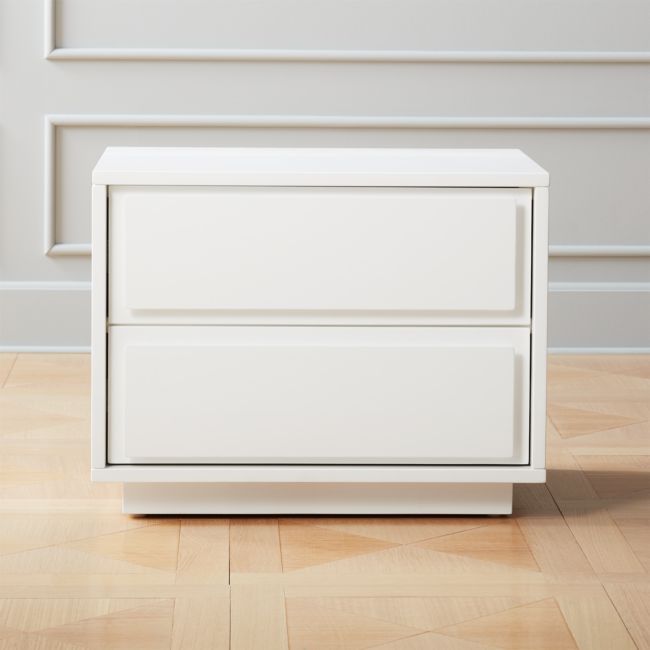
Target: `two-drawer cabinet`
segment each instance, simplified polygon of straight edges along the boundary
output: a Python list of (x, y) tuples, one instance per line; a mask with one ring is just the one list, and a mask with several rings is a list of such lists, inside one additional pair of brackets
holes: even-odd
[(125, 482), (124, 511), (147, 513), (505, 513), (511, 511), (512, 483), (544, 481), (547, 222), (548, 174), (518, 150), (288, 149), (224, 149), (108, 148), (93, 173), (93, 319), (92, 470), (94, 480)]

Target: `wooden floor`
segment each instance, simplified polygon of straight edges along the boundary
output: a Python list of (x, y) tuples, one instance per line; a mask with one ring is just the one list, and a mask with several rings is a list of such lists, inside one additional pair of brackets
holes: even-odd
[(551, 361), (549, 387), (549, 478), (547, 486), (519, 486), (515, 492), (516, 515), (511, 518), (283, 518), (279, 519), (131, 518), (120, 514), (120, 486), (89, 483), (89, 359), (87, 355), (5, 354), (0, 356), (0, 648), (39, 650), (134, 650), (238, 648), (346, 649), (380, 648), (384, 650), (594, 649), (650, 648), (650, 357), (556, 357)]

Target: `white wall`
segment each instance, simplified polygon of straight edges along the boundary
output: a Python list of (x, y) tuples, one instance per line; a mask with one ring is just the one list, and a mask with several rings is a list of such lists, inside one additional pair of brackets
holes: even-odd
[(550, 345), (555, 348), (650, 348), (650, 3), (639, 0), (309, 0), (0, 0), (0, 347), (73, 348), (89, 345), (89, 172), (105, 145), (117, 144), (521, 147), (551, 172)]

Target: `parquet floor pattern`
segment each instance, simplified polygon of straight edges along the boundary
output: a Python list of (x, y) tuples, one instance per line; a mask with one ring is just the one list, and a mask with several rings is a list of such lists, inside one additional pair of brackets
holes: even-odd
[(548, 484), (516, 487), (514, 517), (348, 518), (134, 518), (120, 514), (120, 486), (89, 483), (89, 356), (69, 354), (1, 354), (0, 367), (0, 649), (51, 650), (267, 649), (318, 650), (380, 648), (384, 650), (579, 649), (619, 650), (650, 647), (650, 356), (558, 356), (551, 359), (549, 377)]

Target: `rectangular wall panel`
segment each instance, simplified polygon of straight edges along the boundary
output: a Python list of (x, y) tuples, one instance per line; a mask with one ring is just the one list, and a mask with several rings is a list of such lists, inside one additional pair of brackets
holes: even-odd
[(479, 52), (487, 50), (650, 50), (647, 28), (639, 18), (647, 8), (643, 0), (595, 0), (587, 5), (582, 0), (570, 0), (560, 3), (522, 3), (503, 0), (464, 0), (460, 2), (445, 0), (354, 0), (316, 0), (308, 2), (281, 0), (251, 3), (240, 0), (163, 0), (134, 2), (130, 0), (54, 0), (55, 42), (57, 48), (136, 48), (262, 50), (467, 50)]
[(168, 126), (147, 126), (134, 117), (123, 125), (66, 125), (57, 127), (55, 193), (57, 239), (62, 242), (81, 243), (90, 241), (89, 198), (89, 181), (92, 168), (107, 145), (164, 146), (283, 146), (290, 142), (292, 146), (372, 146), (466, 148), (497, 147), (520, 148), (553, 174), (550, 210), (550, 244), (650, 244), (647, 209), (650, 204), (650, 186), (646, 178), (650, 163), (650, 129), (482, 128), (349, 128), (255, 128), (210, 126), (206, 124), (191, 127), (191, 116), (180, 126), (169, 120)]

